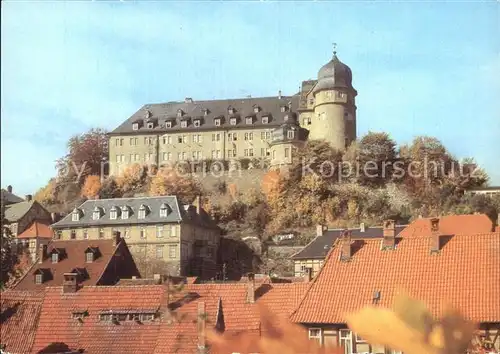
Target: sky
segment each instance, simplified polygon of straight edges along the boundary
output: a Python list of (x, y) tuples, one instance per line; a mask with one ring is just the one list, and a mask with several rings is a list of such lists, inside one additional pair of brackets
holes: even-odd
[(456, 158), (473, 157), (491, 177), (490, 184), (500, 184), (500, 105), (500, 1), (455, 2), (309, 1), (296, 2), (280, 1), (155, 2), (98, 1), (74, 1), (34, 2), (2, 1), (1, 24), (1, 186), (13, 185), (14, 193), (21, 195), (34, 193), (55, 175), (55, 160), (64, 155), (68, 138), (97, 126), (111, 131), (145, 104), (181, 100), (191, 96), (194, 100), (268, 96), (296, 94), (302, 80), (316, 78), (319, 68), (331, 59), (333, 43), (337, 43), (338, 58), (353, 69), (353, 86), (357, 89), (357, 137), (371, 131), (386, 131), (400, 145), (420, 135), (436, 136)]

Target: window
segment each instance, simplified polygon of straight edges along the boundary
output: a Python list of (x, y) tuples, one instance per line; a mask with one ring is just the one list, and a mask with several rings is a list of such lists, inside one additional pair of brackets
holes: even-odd
[(110, 219), (112, 220), (116, 220), (117, 218), (117, 210), (110, 210)]
[(142, 228), (140, 230), (140, 237), (141, 239), (145, 239), (147, 235), (146, 234), (146, 229)]
[(287, 138), (290, 139), (294, 139), (295, 135), (295, 131), (291, 130), (287, 131)]
[(215, 126), (220, 126), (221, 124), (221, 119), (219, 118), (214, 120)]
[(163, 259), (164, 257), (164, 246), (162, 245), (158, 245), (160, 246), (156, 246), (156, 258), (159, 259)]
[(228, 113), (230, 114), (234, 114), (234, 108), (230, 107), (228, 109)]
[(52, 263), (58, 263), (59, 259), (59, 254), (57, 252), (53, 252), (55, 253), (52, 253), (51, 258)]
[(212, 141), (220, 141), (221, 139), (221, 134), (219, 133), (215, 133), (213, 134), (212, 135)]
[(158, 226), (157, 229), (156, 237), (159, 238), (163, 238), (163, 226)]
[(88, 239), (88, 231), (89, 230), (85, 229), (83, 231), (83, 239)]
[(349, 330), (340, 330), (340, 342), (339, 344), (345, 348), (345, 353), (353, 353), (352, 338), (352, 332)]
[(94, 254), (92, 252), (88, 252), (85, 254), (86, 258), (86, 262), (89, 263), (93, 262), (94, 258)]
[(149, 129), (153, 129), (154, 127), (154, 123), (152, 122), (148, 122), (147, 125), (148, 130)]
[(128, 219), (129, 217), (129, 208), (125, 206), (123, 207), (122, 208), (122, 213), (121, 215), (122, 219)]
[(195, 127), (200, 127), (201, 122), (199, 121), (201, 120), (194, 120), (194, 123), (193, 123)]
[(73, 210), (72, 217), (72, 221), (79, 221), (79, 217), (80, 217), (79, 213), (76, 209), (74, 212)]
[(285, 156), (286, 158), (289, 157), (289, 148), (285, 148)]
[(60, 230), (56, 232), (55, 235), (55, 239), (61, 239), (62, 233)]
[(270, 154), (269, 148), (261, 148), (261, 156), (269, 156)]
[(188, 137), (189, 136), (185, 135), (181, 138), (183, 138), (183, 143), (187, 144), (188, 142)]
[(138, 130), (139, 128), (139, 124), (137, 123), (133, 123), (132, 128), (134, 130)]
[(177, 154), (177, 160), (181, 160), (182, 158), (182, 154), (183, 153), (179, 152)]
[(130, 236), (130, 230), (127, 228), (125, 228), (124, 231), (124, 238), (129, 238)]
[(305, 117), (303, 121), (303, 125), (311, 125), (311, 117)]
[(230, 124), (232, 125), (236, 125), (237, 121), (237, 119), (233, 117), (234, 118), (230, 118)]
[(177, 227), (174, 225), (172, 225), (171, 228), (171, 236), (176, 236), (177, 234)]
[(70, 233), (70, 239), (76, 239), (76, 232), (75, 230), (71, 230)]
[(148, 211), (148, 207), (143, 204), (142, 204), (139, 209), (138, 216), (139, 219), (143, 219), (145, 218)]
[(244, 136), (244, 140), (248, 141), (252, 141), (253, 139), (253, 133), (245, 133)]
[(182, 143), (183, 139), (182, 141), (182, 136), (179, 135), (178, 137), (177, 135), (177, 139), (178, 143)]
[(104, 230), (103, 229), (99, 229), (99, 233), (98, 235), (99, 239), (103, 239), (105, 235), (104, 232)]
[(247, 117), (246, 120), (246, 124), (250, 125), (253, 124), (253, 117)]
[(193, 135), (193, 142), (196, 143), (201, 143), (202, 141), (202, 137), (199, 133), (198, 135)]
[(177, 113), (177, 117), (182, 117), (183, 113), (184, 112), (180, 109), (178, 109)]
[(183, 120), (182, 122), (181, 120), (181, 126), (182, 128), (186, 128), (188, 124), (186, 123), (188, 123), (187, 120)]
[(269, 120), (269, 117), (265, 116), (267, 117), (262, 117), (262, 124), (268, 124)]
[(163, 136), (163, 144), (171, 144), (172, 142), (171, 136)]
[(322, 344), (321, 337), (321, 328), (309, 328), (309, 339), (317, 341), (320, 346)]
[(280, 108), (281, 112), (286, 112), (286, 106), (281, 106)]
[(171, 128), (172, 126), (172, 121), (167, 121), (165, 122), (166, 128)]
[(42, 274), (36, 274), (35, 277), (35, 283), (38, 284), (42, 284), (43, 280), (43, 278)]
[(95, 209), (97, 210), (94, 210), (93, 215), (93, 220), (98, 220), (100, 218), (101, 214), (100, 210), (99, 209)]
[(254, 110), (253, 108), (254, 113), (258, 113), (260, 111), (260, 107), (258, 106), (254, 106)]
[(175, 259), (177, 256), (177, 246), (175, 245), (170, 245), (169, 248), (169, 258), (171, 259)]

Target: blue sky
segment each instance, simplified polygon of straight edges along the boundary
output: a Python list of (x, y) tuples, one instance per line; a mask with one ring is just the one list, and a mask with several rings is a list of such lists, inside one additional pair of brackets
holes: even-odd
[(338, 43), (338, 57), (353, 69), (353, 85), (358, 91), (358, 137), (369, 131), (386, 131), (399, 143), (409, 142), (416, 135), (436, 136), (457, 157), (473, 156), (492, 178), (491, 184), (500, 184), (500, 169), (498, 165), (500, 153), (500, 3), (495, 1), (479, 2), (187, 2), (13, 2), (2, 2), (1, 35), (1, 171), (2, 187), (11, 184), (19, 195), (33, 193), (55, 174), (54, 161), (65, 153), (67, 138), (96, 126), (112, 130), (144, 104), (192, 98), (201, 99), (271, 96), (282, 90), (284, 94), (296, 93), (302, 80), (316, 77), (318, 69), (331, 58), (332, 42)]

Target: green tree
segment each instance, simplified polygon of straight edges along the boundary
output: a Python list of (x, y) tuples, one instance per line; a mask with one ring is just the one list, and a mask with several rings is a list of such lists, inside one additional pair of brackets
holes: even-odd
[(15, 266), (17, 257), (14, 253), (12, 248), (13, 240), (13, 236), (9, 227), (8, 226), (8, 222), (5, 217), (4, 201), (2, 199), (2, 204), (0, 214), (1, 225), (0, 240), (0, 290), (8, 283), (11, 278), (15, 276)]

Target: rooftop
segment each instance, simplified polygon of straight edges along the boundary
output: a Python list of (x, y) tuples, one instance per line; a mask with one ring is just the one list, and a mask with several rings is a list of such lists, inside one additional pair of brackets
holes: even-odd
[(53, 237), (53, 232), (50, 226), (47, 222), (35, 221), (31, 223), (31, 225), (20, 234), (16, 237), (19, 238), (34, 238), (39, 237), (48, 239), (52, 239)]

